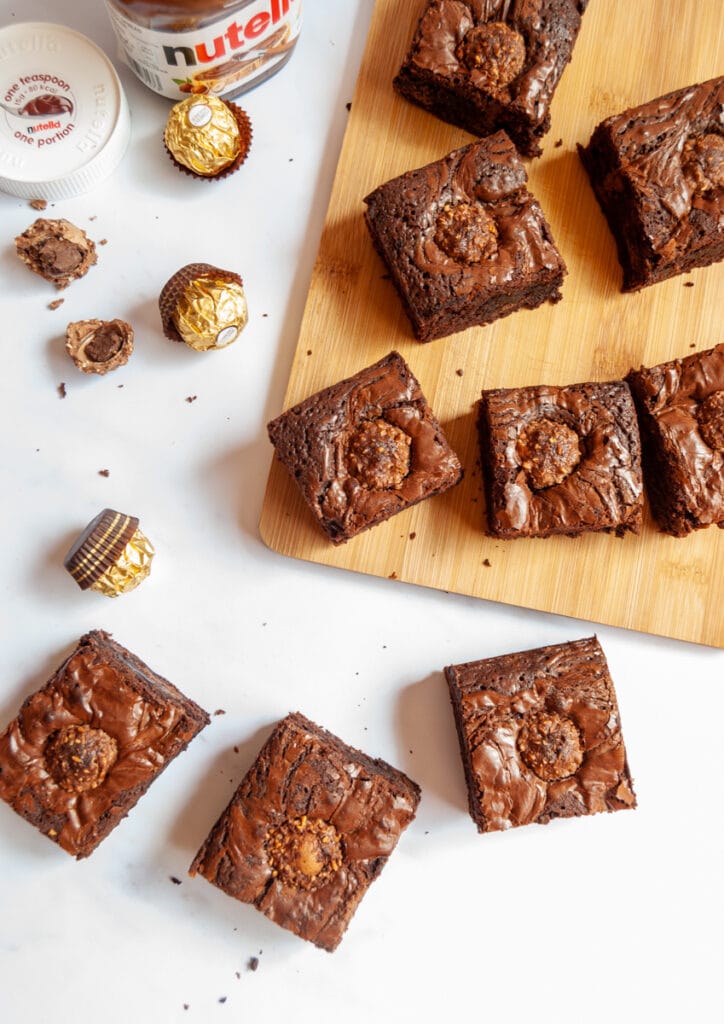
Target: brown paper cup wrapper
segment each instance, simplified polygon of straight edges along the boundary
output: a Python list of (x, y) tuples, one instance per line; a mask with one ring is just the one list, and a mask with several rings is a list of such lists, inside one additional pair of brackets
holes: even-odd
[(236, 172), (246, 160), (251, 147), (253, 131), (250, 119), (244, 110), (232, 102), (216, 97), (230, 109), (236, 121), (240, 136), (240, 149), (239, 153), (232, 163), (215, 174), (207, 175), (202, 175), (178, 161), (169, 150), (164, 140), (164, 147), (170, 159), (179, 171), (197, 179), (214, 180), (219, 180)]
[(179, 270), (166, 282), (159, 296), (159, 306), (163, 330), (166, 337), (173, 341), (184, 343), (176, 328), (173, 319), (179, 300), (184, 290), (191, 282), (200, 277), (213, 276), (229, 283), (234, 283), (243, 288), (243, 281), (240, 276), (232, 272), (221, 269), (206, 263), (193, 263), (184, 266)]

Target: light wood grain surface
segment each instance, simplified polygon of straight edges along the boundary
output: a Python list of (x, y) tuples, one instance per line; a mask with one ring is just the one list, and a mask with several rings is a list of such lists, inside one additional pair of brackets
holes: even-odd
[(606, 535), (502, 542), (487, 536), (475, 430), (475, 405), (482, 388), (619, 379), (633, 366), (650, 365), (722, 342), (724, 265), (718, 264), (627, 296), (620, 293), (621, 274), (613, 242), (575, 151), (602, 118), (663, 93), (722, 73), (724, 52), (722, 0), (635, 0), (591, 0), (573, 56), (553, 101), (552, 124), (541, 159), (527, 162), (531, 189), (542, 205), (569, 270), (560, 304), (517, 313), (498, 322), (423, 345), (415, 341), (400, 302), (373, 249), (363, 221), (363, 197), (386, 179), (438, 158), (472, 138), (404, 101), (392, 91), (391, 81), (407, 49), (423, 3), (377, 0), (293, 362), (284, 409), (397, 349), (409, 363), (465, 468), (464, 483), (335, 549), (318, 530), (285, 470), (273, 460), (259, 528), (266, 544), (282, 554), (383, 577), (716, 646), (724, 646), (724, 532), (713, 527), (679, 540), (656, 531), (647, 506), (642, 534), (621, 539)]

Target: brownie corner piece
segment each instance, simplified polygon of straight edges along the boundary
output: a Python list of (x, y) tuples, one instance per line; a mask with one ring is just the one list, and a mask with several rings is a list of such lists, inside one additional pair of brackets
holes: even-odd
[(535, 0), (529, 3), (480, 3), (475, 0), (428, 0), (416, 27), (412, 42), (392, 85), (402, 96), (445, 121), (481, 137), (502, 128), (507, 131), (522, 154), (533, 157), (541, 154), (540, 141), (551, 126), (550, 106), (561, 76), (571, 57), (588, 0)]
[(428, 341), (494, 321), (523, 308), (533, 309), (547, 301), (558, 302), (566, 269), (540, 205), (528, 189), (526, 170), (510, 138), (501, 131), (454, 151), (428, 165), (407, 172), (379, 186), (365, 198), (365, 221), (373, 243), (388, 270), (418, 341)]
[(252, 905), (281, 926), (330, 953), (338, 946), (360, 901), (391, 855), (403, 831), (414, 818), (420, 798), (420, 788), (401, 771), (350, 746), (297, 712), (279, 721), (227, 806), (203, 843), (189, 869), (191, 875), (199, 874), (230, 896)]
[(724, 342), (706, 351), (698, 352), (651, 367), (630, 371), (626, 378), (631, 387), (638, 412), (642, 440), (644, 481), (654, 517), (661, 530), (675, 537), (685, 537), (693, 531), (715, 525), (724, 529)]
[(300, 402), (268, 424), (269, 436), (278, 458), (294, 480), (304, 500), (320, 527), (334, 544), (339, 544), (421, 501), (441, 493), (458, 483), (462, 476), (462, 467), (409, 367), (397, 352), (392, 352), (378, 362)]
[(615, 692), (603, 651), (595, 636), (585, 639), (449, 666), (445, 670), (466, 778), (470, 814), (481, 833), (534, 823), (545, 824), (555, 818), (581, 816), (636, 807), (636, 800), (626, 754)]
[(478, 425), (489, 533), (504, 539), (560, 535), (575, 536), (588, 532), (639, 533), (643, 514), (643, 490), (639, 428), (630, 389), (625, 381), (483, 390), (478, 409)]
[(96, 629), (83, 636), (72, 653), (41, 689), (27, 698), (16, 717), (0, 736), (0, 796), (20, 815), (77, 859), (88, 857), (129, 812), (159, 774), (210, 720), (206, 712), (104, 631)]
[(720, 112), (724, 105), (724, 76), (674, 91), (606, 119), (596, 126), (587, 145), (577, 147), (594, 192), (614, 238), (623, 272), (622, 292), (630, 292), (724, 259), (724, 137)]

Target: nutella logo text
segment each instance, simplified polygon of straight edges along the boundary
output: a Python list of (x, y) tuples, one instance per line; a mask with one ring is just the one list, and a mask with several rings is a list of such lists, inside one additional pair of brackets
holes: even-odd
[(268, 10), (263, 10), (255, 14), (245, 23), (231, 22), (224, 33), (212, 39), (211, 44), (199, 43), (194, 46), (163, 46), (164, 57), (169, 66), (178, 67), (180, 58), (186, 67), (201, 64), (206, 64), (223, 59), (230, 53), (248, 47), (266, 33), (270, 27), (275, 25), (288, 15), (292, 6), (297, 4), (300, 0), (269, 0)]

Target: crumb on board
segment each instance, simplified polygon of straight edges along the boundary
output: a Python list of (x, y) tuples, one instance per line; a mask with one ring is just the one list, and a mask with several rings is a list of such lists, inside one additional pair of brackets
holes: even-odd
[(457, 376), (462, 377), (464, 374), (464, 370), (461, 368), (459, 368), (455, 371)]
[(491, 563), (489, 559), (485, 558), (482, 563), (484, 567), (491, 567)]
[(554, 148), (559, 148), (562, 146), (563, 142), (562, 138), (558, 138), (554, 144)]

